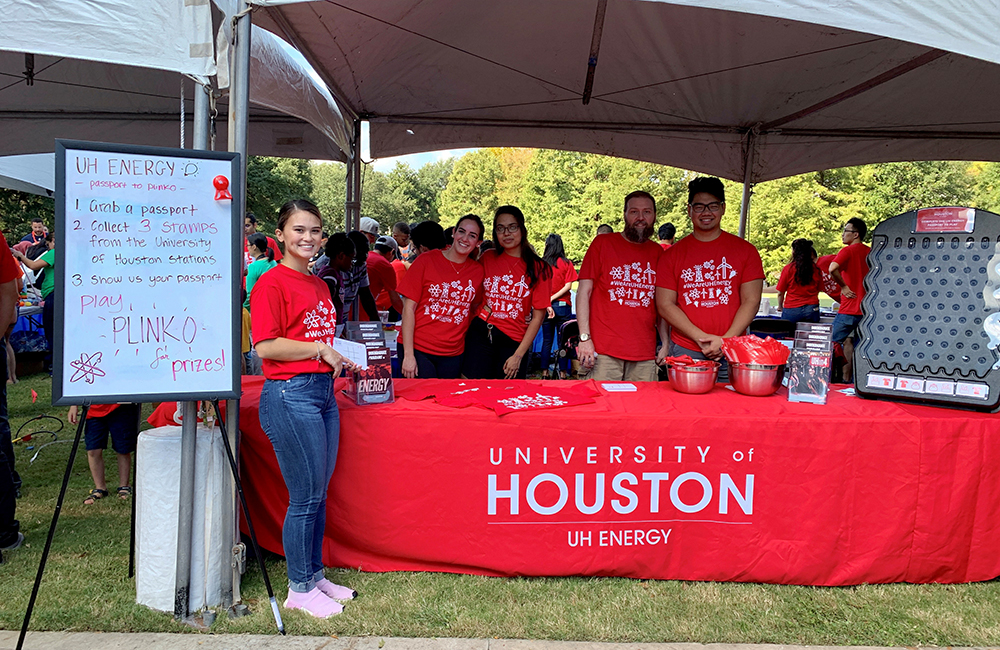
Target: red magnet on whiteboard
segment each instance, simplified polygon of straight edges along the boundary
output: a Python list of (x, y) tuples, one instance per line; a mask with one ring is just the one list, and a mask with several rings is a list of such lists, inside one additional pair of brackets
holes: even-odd
[(224, 175), (218, 175), (213, 180), (213, 184), (217, 191), (215, 196), (215, 200), (232, 200), (232, 194), (228, 191), (229, 181)]

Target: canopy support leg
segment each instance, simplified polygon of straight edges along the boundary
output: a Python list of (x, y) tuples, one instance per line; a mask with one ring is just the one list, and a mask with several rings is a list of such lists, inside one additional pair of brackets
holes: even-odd
[[(241, 171), (239, 181), (243, 187), (240, 196), (241, 204), (237, 213), (242, 216), (246, 214), (246, 178), (248, 147), (249, 98), (249, 72), (251, 57), (251, 5), (244, 0), (239, 3), (239, 11), (234, 30), (235, 40), (231, 74), (229, 124), (229, 150), (240, 154)], [(240, 435), (239, 420), (239, 400), (226, 400), (227, 416), (226, 424), (233, 435), (225, 441), (237, 463), (239, 458)], [(226, 502), (228, 521), (232, 522), (232, 549), (233, 557), (241, 556), (243, 547), (240, 537), (239, 512), (236, 506), (236, 489), (235, 482), (228, 485), (230, 498)], [(232, 562), (232, 603), (229, 616), (242, 616), (246, 611), (246, 606), (241, 604), (240, 585), (243, 563)], [(240, 218), (240, 227), (233, 232), (232, 254), (242, 259), (245, 236)], [(232, 359), (238, 359), (242, 351), (234, 349)], [(234, 278), (234, 282), (242, 283), (242, 278)]]
[(744, 153), (744, 172), (738, 236), (743, 239), (747, 239), (748, 229), (749, 210), (752, 193), (752, 172), (755, 161), (756, 149), (756, 142), (757, 134), (755, 128), (746, 133), (746, 141)]

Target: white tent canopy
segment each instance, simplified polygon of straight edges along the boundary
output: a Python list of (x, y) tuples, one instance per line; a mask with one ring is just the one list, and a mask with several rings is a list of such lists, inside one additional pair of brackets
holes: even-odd
[[(211, 7), (208, 2), (150, 2), (127, 0), (103, 0), (99, 3), (77, 0), (0, 0), (0, 49), (54, 56), (66, 56), (123, 65), (146, 67), (207, 76), (216, 74)], [(72, 48), (73, 54), (67, 53), (67, 48)]]
[[(0, 26), (0, 115), (6, 131), (0, 152), (10, 154), (53, 151), (55, 138), (61, 138), (176, 147), (181, 145), (181, 85), (185, 84), (186, 148), (191, 146), (195, 82), (185, 76), (217, 72), (210, 8), (207, 3), (110, 2), (101, 12), (103, 48), (95, 48), (92, 34), (73, 21), (94, 4), (75, 0), (23, 3), (0, 0), (0, 11), (16, 19)], [(302, 56), (271, 34), (257, 27), (251, 37), (250, 120), (250, 154), (345, 161), (350, 142), (344, 119), (328, 90), (317, 80)], [(223, 95), (216, 102), (216, 148), (226, 149), (228, 103)], [(176, 33), (166, 26), (177, 24), (176, 38), (189, 40), (184, 52), (200, 52), (205, 42), (209, 58), (176, 56), (177, 47), (167, 35)], [(174, 17), (185, 5), (197, 5), (201, 11)], [(228, 70), (222, 64), (218, 71), (225, 81)], [(228, 60), (224, 38), (222, 63)], [(195, 26), (190, 25), (192, 15), (200, 17)], [(43, 19), (40, 7), (44, 5), (48, 22)]]
[(54, 175), (55, 169), (54, 154), (23, 154), (25, 155), (4, 156), (0, 157), (0, 187), (48, 197), (52, 197), (54, 193)]
[(526, 146), (578, 150), (647, 160), (754, 183), (818, 169), (873, 162), (931, 159), (1000, 160), (1000, 128), (995, 107), (1000, 95), (1000, 16), (994, 0), (970, 0), (958, 8), (941, 0), (887, 0), (874, 5), (851, 0), (749, 0), (678, 2), (611, 0), (584, 3), (574, 0), (403, 0), (288, 3), (284, 0), (259, 0), (253, 19), (298, 47), (330, 86), (345, 111), (371, 121), (371, 152), (376, 158), (437, 149), (488, 146)]

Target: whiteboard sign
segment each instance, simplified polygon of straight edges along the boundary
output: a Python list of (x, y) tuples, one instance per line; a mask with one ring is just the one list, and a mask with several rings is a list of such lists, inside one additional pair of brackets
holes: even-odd
[[(238, 398), (240, 375), (240, 316), (242, 216), (238, 214), (241, 187), (239, 154), (56, 140), (56, 245), (55, 332), (53, 404), (76, 404), (127, 401), (131, 402)], [(225, 186), (231, 197), (219, 193), (216, 184)]]

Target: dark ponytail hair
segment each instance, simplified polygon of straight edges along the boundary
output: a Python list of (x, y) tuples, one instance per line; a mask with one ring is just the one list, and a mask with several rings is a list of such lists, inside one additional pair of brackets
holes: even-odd
[(792, 262), (795, 266), (795, 278), (797, 283), (802, 286), (807, 286), (813, 282), (816, 266), (813, 257), (816, 253), (811, 240), (801, 238), (792, 241)]
[(286, 202), (280, 209), (276, 226), (278, 230), (283, 230), (291, 214), (297, 211), (304, 211), (313, 214), (319, 221), (322, 227), (323, 221), (320, 211), (317, 206), (310, 201), (305, 199), (297, 199)]
[(564, 245), (561, 236), (555, 233), (552, 233), (546, 237), (543, 258), (545, 262), (554, 268), (556, 267), (560, 259), (572, 262), (565, 256)]
[(523, 212), (512, 204), (498, 207), (495, 212), (493, 222), (493, 242), (499, 242), (496, 229), (498, 217), (502, 214), (508, 214), (514, 217), (517, 222), (521, 235), (521, 256), (525, 263), (529, 287), (533, 289), (540, 279), (550, 279), (552, 275), (552, 267), (538, 256), (529, 242)]
[(247, 242), (259, 250), (264, 252), (269, 262), (274, 260), (274, 253), (268, 244), (267, 237), (260, 233), (254, 233), (248, 237)]

